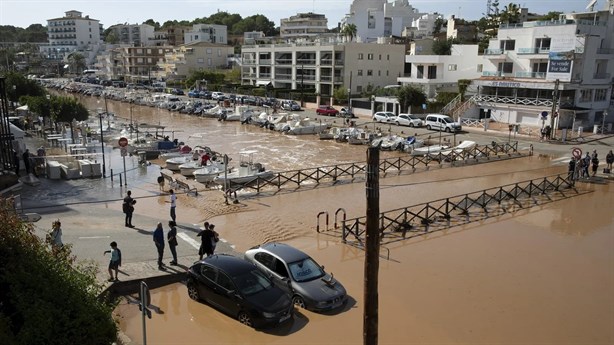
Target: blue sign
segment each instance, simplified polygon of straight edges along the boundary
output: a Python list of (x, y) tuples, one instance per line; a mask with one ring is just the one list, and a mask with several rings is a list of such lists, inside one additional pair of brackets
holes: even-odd
[(548, 112), (547, 111), (543, 111), (541, 114), (542, 117), (545, 118), (548, 116)]
[(422, 104), (422, 109), (425, 110), (426, 110), (427, 106), (427, 104)]

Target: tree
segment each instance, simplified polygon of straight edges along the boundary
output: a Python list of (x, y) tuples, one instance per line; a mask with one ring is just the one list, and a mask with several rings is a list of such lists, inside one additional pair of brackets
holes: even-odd
[(398, 89), (397, 98), (403, 112), (407, 110), (411, 106), (421, 106), (422, 104), (426, 104), (426, 96), (424, 92), (420, 89), (410, 85), (404, 85)]
[(116, 304), (108, 299), (99, 297), (105, 288), (96, 281), (95, 273), (97, 268), (91, 264), (77, 263), (71, 252), (71, 246), (52, 247), (50, 243), (38, 237), (32, 224), (23, 222), (15, 212), (12, 200), (0, 199), (0, 283), (0, 338), (3, 344), (110, 344), (116, 340), (117, 326), (112, 314)]
[(33, 96), (45, 96), (45, 90), (33, 80), (27, 79), (23, 74), (16, 72), (9, 72), (5, 75), (6, 79), (6, 90), (8, 98), (13, 102), (17, 102), (20, 98), (20, 97), (28, 95)]
[(76, 52), (72, 53), (68, 56), (68, 63), (70, 67), (71, 72), (75, 73), (80, 74), (85, 70), (87, 66), (85, 61), (85, 57), (81, 54)]
[(108, 29), (103, 33), (104, 41), (107, 43), (112, 44), (116, 44), (119, 42), (119, 38), (115, 32), (116, 31), (110, 30), (112, 29)]
[(510, 24), (514, 23), (518, 23), (520, 19), (520, 6), (516, 4), (512, 3), (508, 3), (510, 4), (506, 5), (500, 15), (499, 20), (500, 23), (506, 23)]
[(150, 25), (154, 27), (154, 31), (158, 31), (160, 28), (160, 23), (153, 20), (153, 19), (149, 19), (142, 23), (145, 24)]
[(437, 34), (441, 32), (441, 30), (445, 25), (447, 22), (442, 18), (440, 17), (435, 20), (433, 31), (433, 34)]
[(432, 49), (435, 55), (451, 55), (451, 50), (452, 44), (456, 43), (456, 39), (448, 39), (444, 40), (435, 40), (433, 43)]
[(349, 37), (349, 41), (352, 41), (355, 36), (356, 36), (357, 32), (357, 28), (355, 24), (345, 24), (341, 30), (341, 32), (344, 36)]
[(337, 102), (339, 104), (343, 104), (348, 100), (348, 96), (349, 96), (346, 88), (342, 86), (339, 86), (333, 90), (333, 97)]
[(88, 119), (89, 113), (86, 107), (75, 98), (69, 97), (59, 96), (61, 97), (51, 97), (51, 117), (54, 122), (60, 122), (71, 123), (74, 118), (77, 121), (83, 121)]

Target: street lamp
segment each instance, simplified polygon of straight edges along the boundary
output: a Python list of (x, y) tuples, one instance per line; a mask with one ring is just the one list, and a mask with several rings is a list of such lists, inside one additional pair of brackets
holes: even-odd
[(349, 88), (347, 89), (348, 97), (348, 106), (347, 113), (350, 114), (351, 114), (351, 88)]
[[(103, 128), (103, 124), (102, 120), (104, 112), (99, 112), (100, 133), (101, 148), (102, 158), (103, 165), (102, 166), (103, 178), (106, 178), (106, 168), (104, 151), (104, 147)], [(105, 100), (106, 102), (106, 97)]]
[[(48, 112), (47, 110), (47, 115), (51, 116), (51, 105), (50, 98), (51, 98), (50, 94), (46, 94), (47, 104)], [(45, 124), (45, 118), (44, 115), (42, 121), (41, 126), (41, 128), (44, 132)]]

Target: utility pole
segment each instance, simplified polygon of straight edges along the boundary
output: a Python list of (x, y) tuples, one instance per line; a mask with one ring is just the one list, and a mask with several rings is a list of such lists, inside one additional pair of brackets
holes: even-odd
[(363, 339), (363, 345), (378, 345), (378, 285), (379, 263), (380, 244), (379, 223), (379, 148), (370, 147), (367, 152), (366, 190), (367, 204), (367, 227), (366, 232), (364, 277), (365, 281), (364, 296)]
[(558, 93), (559, 89), (559, 83), (560, 83), (559, 79), (556, 79), (555, 82), (554, 89), (552, 95), (552, 105), (550, 122), (551, 132), (551, 139), (555, 139), (555, 136), (556, 130), (554, 126), (554, 121), (557, 114)]

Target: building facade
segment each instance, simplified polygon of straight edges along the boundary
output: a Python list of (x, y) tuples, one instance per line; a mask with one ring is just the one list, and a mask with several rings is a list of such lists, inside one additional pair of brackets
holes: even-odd
[(168, 79), (184, 79), (189, 76), (191, 72), (199, 70), (225, 68), (228, 66), (228, 59), (234, 55), (234, 48), (227, 45), (202, 42), (197, 43), (187, 44), (167, 50), (164, 56), (164, 60), (159, 62), (156, 75), (161, 78)]
[(390, 3), (386, 0), (354, 0), (350, 7), (350, 13), (346, 15), (342, 22), (342, 26), (349, 24), (354, 24), (357, 30), (356, 35), (358, 42), (371, 42), (376, 41), (379, 37), (401, 36), (406, 27), (410, 27), (413, 21), (424, 15), (410, 5), (407, 0), (396, 0)]
[(126, 46), (113, 49), (108, 57), (111, 64), (110, 68), (113, 74), (112, 79), (120, 79), (131, 82), (144, 82), (156, 79), (158, 67), (158, 64), (164, 62), (165, 54), (173, 48), (168, 46), (164, 47), (151, 46), (145, 47), (137, 47)]
[(115, 36), (118, 40), (117, 44), (139, 46), (152, 45), (154, 37), (154, 27), (150, 25), (146, 24), (117, 24), (108, 28)]
[(402, 74), (405, 51), (405, 45), (365, 43), (335, 43), (311, 42), (303, 44), (299, 43), (273, 45), (247, 45), (242, 47), (242, 84), (257, 85), (266, 85), (270, 84), (277, 88), (285, 88), (297, 90), (308, 89), (324, 96), (331, 96), (335, 88), (341, 87), (351, 89), (351, 93), (360, 93), (370, 85), (374, 87), (382, 87), (387, 85), (396, 84), (396, 79)]
[(97, 52), (102, 43), (102, 27), (98, 20), (82, 16), (82, 12), (72, 10), (65, 12), (65, 17), (51, 19), (47, 20), (48, 40), (49, 44), (41, 46), (41, 53), (49, 60), (65, 60), (68, 55), (77, 51), (82, 52), (89, 66), (96, 54), (91, 52)]
[(227, 30), (227, 26), (223, 25), (207, 24), (194, 24), (191, 30), (186, 30), (184, 33), (184, 44), (188, 44), (201, 42), (205, 42), (217, 44), (227, 44), (228, 40)]
[(289, 18), (284, 18), (280, 20), (280, 37), (285, 38), (313, 37), (328, 31), (328, 21), (324, 14), (317, 14), (310, 12), (308, 13), (299, 13), (296, 15)]

